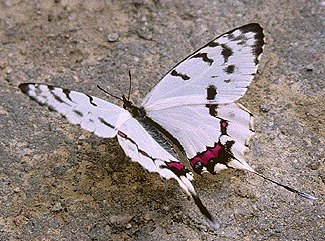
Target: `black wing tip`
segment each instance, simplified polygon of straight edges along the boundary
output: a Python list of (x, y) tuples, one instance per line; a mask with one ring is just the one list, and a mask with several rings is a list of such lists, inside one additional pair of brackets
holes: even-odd
[(209, 212), (200, 199), (196, 194), (191, 193), (192, 197), (193, 198), (195, 203), (199, 209), (206, 219), (210, 226), (216, 230), (220, 228), (220, 223), (216, 221), (212, 215)]
[(19, 84), (18, 88), (24, 93), (26, 94), (30, 88), (29, 89), (29, 85), (34, 85), (34, 83), (23, 83)]
[(261, 33), (264, 38), (263, 29), (259, 23), (248, 23), (250, 24), (243, 25), (235, 28), (221, 35), (228, 34), (230, 34), (237, 30), (239, 30), (245, 33), (250, 32), (254, 32), (258, 34), (260, 34)]
[(264, 39), (265, 37), (264, 32), (263, 34), (263, 29), (259, 23), (250, 23), (233, 29), (229, 31), (222, 35), (229, 34), (231, 34), (237, 30), (238, 30), (245, 34), (246, 33), (251, 32), (255, 33), (254, 38), (255, 38), (255, 42), (253, 50), (253, 52), (256, 57), (255, 63), (258, 64), (259, 60), (259, 57), (263, 51), (263, 47), (265, 43)]
[(260, 54), (264, 51), (263, 50), (262, 48), (265, 42), (264, 43), (264, 38), (265, 36), (263, 32), (263, 28), (257, 23), (251, 23), (246, 25), (245, 25), (239, 28), (240, 29), (245, 32), (254, 32), (255, 34), (255, 39), (257, 40), (255, 46), (255, 51), (258, 56)]
[(255, 61), (256, 65), (259, 63), (259, 58), (263, 51), (263, 47), (265, 43), (264, 39), (265, 37), (264, 33), (263, 32), (263, 28), (257, 23), (251, 23), (246, 25), (245, 25), (238, 28), (240, 30), (244, 32), (253, 32), (255, 33), (255, 37), (254, 35), (256, 41), (254, 45), (253, 53), (254, 53), (256, 57)]
[[(35, 86), (37, 89), (40, 85), (47, 86), (48, 89), (51, 90), (57, 87), (49, 84), (39, 83), (35, 83), (29, 82), (31, 83), (22, 83), (18, 85), (18, 87), (23, 93), (27, 94), (28, 90), (32, 89), (29, 87), (31, 86)], [(70, 90), (63, 88), (61, 88), (63, 91), (70, 92)]]
[(240, 29), (249, 31), (258, 32), (262, 32), (263, 30), (263, 28), (261, 27), (259, 23), (251, 23), (244, 25), (238, 28)]

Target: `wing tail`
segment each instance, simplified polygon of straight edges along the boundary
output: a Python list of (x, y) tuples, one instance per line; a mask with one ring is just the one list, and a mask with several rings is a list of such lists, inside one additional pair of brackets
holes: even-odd
[[(191, 182), (189, 179), (189, 175), (184, 176), (186, 175), (179, 176), (179, 173), (176, 172), (176, 173), (169, 169), (172, 173), (171, 173), (166, 177), (167, 179), (172, 178), (176, 179), (180, 186), (186, 193), (189, 196), (193, 198), (194, 202), (207, 221), (210, 226), (214, 229), (217, 230), (220, 226), (220, 225), (211, 214), (206, 207), (202, 202), (198, 195), (197, 195)], [(164, 168), (169, 167), (167, 166), (165, 167), (161, 167)]]
[(220, 226), (219, 222), (217, 222), (204, 205), (201, 201), (199, 197), (194, 193), (191, 194), (191, 195), (194, 200), (195, 203), (198, 207), (200, 211), (204, 216), (211, 227), (215, 229), (218, 229)]
[(311, 195), (304, 192), (299, 191), (291, 187), (290, 187), (287, 185), (282, 184), (267, 177), (260, 173), (254, 171), (253, 173), (263, 178), (264, 179), (273, 183), (284, 188), (289, 191), (293, 193), (295, 193), (302, 197), (312, 200), (316, 200), (319, 199)]

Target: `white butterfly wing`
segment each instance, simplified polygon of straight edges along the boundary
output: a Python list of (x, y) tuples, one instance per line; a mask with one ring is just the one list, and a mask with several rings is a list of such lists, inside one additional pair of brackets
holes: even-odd
[(43, 84), (25, 83), (18, 86), (24, 93), (37, 102), (42, 105), (48, 106), (52, 110), (57, 112), (68, 119), (71, 123), (80, 125), (84, 129), (94, 133), (95, 134), (100, 137), (109, 138), (116, 136), (119, 126), (132, 117), (127, 111), (122, 108), (93, 96), (91, 96), (78, 92)]
[(203, 170), (207, 170), (213, 173), (223, 168), (232, 167), (253, 171), (245, 161), (242, 154), (246, 149), (246, 143), (252, 134), (252, 117), (245, 108), (238, 104), (233, 102), (243, 96), (256, 73), (258, 62), (264, 42), (263, 29), (257, 24), (249, 24), (228, 32), (216, 38), (191, 55), (167, 73), (146, 97), (142, 105), (146, 111), (147, 115), (169, 132), (174, 138), (178, 140), (180, 149), (185, 153), (195, 172), (199, 173)]
[[(243, 96), (246, 91), (256, 72), (259, 57), (262, 52), (263, 40), (264, 37), (262, 28), (257, 24), (252, 23), (241, 27), (228, 32), (216, 38), (194, 53), (189, 56), (168, 72), (146, 97), (142, 104), (147, 111), (164, 109), (185, 104), (191, 105), (200, 104), (206, 104), (208, 99), (210, 103), (221, 104), (233, 102)], [(206, 95), (209, 90), (209, 96)]]
[(100, 137), (111, 138), (117, 135), (118, 141), (128, 157), (133, 161), (137, 162), (150, 172), (158, 172), (162, 178), (167, 179), (174, 178), (185, 192), (194, 199), (196, 204), (211, 226), (217, 229), (219, 225), (213, 218), (202, 203), (197, 195), (191, 182), (192, 176), (189, 170), (179, 161), (164, 149), (144, 128), (136, 119), (132, 118), (128, 111), (115, 105), (95, 97), (78, 92), (42, 84), (29, 83), (25, 83), (18, 86), (28, 96), (42, 105), (48, 106), (51, 110), (56, 111), (65, 117), (74, 124), (78, 124), (84, 129), (92, 132)]
[[(180, 169), (182, 164), (158, 144), (136, 119), (132, 118), (129, 112), (120, 107), (95, 97), (78, 92), (42, 84), (25, 83), (18, 86), (22, 91), (40, 104), (47, 106), (52, 110), (56, 111), (61, 114), (74, 124), (79, 124), (82, 128), (92, 132), (100, 137), (111, 138), (117, 135), (119, 141), (125, 152), (132, 160), (137, 161), (148, 170), (160, 173), (162, 177), (167, 179), (173, 177), (177, 178), (172, 172), (166, 169), (166, 162), (180, 163), (176, 165)], [(195, 191), (191, 185), (190, 187), (184, 190), (188, 193)], [(188, 171), (183, 174), (186, 175)]]

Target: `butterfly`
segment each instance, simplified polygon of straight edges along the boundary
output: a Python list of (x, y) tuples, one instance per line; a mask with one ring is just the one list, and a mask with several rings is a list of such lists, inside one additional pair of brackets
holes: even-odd
[[(191, 182), (193, 178), (193, 172), (200, 175), (204, 172), (214, 174), (223, 169), (232, 168), (246, 170), (254, 173), (301, 196), (311, 199), (317, 199), (312, 196), (276, 182), (258, 173), (248, 165), (244, 158), (244, 152), (248, 149), (247, 144), (253, 133), (253, 116), (247, 109), (236, 101), (245, 94), (247, 88), (256, 74), (264, 43), (264, 36), (262, 27), (256, 23), (252, 23), (234, 29), (217, 37), (190, 55), (170, 70), (146, 96), (140, 107), (135, 106), (130, 100), (129, 96), (120, 98), (123, 102), (123, 108), (98, 98), (82, 93), (48, 85), (35, 83), (23, 83), (19, 85), (20, 90), (40, 104), (44, 105), (66, 117), (71, 123), (76, 124), (102, 138), (111, 138), (116, 137), (126, 155), (133, 161), (137, 162), (150, 172), (158, 172), (163, 179), (175, 179), (186, 194), (193, 198), (194, 202), (212, 227), (218, 229), (220, 225), (210, 213), (199, 198)], [(181, 161), (182, 158), (188, 161), (185, 166)]]

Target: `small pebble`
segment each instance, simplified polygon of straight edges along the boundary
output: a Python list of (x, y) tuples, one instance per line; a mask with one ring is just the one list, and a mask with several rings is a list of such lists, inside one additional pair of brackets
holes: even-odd
[(62, 210), (62, 206), (61, 203), (57, 202), (59, 203), (55, 203), (51, 210), (51, 211), (56, 212), (61, 211)]
[(54, 221), (51, 223), (50, 224), (51, 227), (55, 229), (56, 229), (60, 228), (60, 224), (59, 221), (55, 221), (57, 220)]
[(266, 104), (262, 104), (260, 107), (261, 111), (264, 112), (269, 112), (271, 108), (270, 105)]
[(144, 219), (147, 221), (151, 220), (150, 213), (147, 212), (144, 216)]
[(132, 218), (133, 217), (127, 214), (124, 215), (114, 215), (110, 216), (109, 220), (112, 224), (116, 224), (121, 225), (126, 224), (130, 222)]
[(108, 42), (114, 42), (118, 41), (119, 37), (118, 33), (111, 33), (107, 35)]
[(18, 193), (20, 191), (20, 187), (17, 187), (12, 190), (16, 193)]
[(13, 68), (9, 66), (6, 68), (6, 73), (9, 74), (13, 72)]
[(306, 69), (307, 72), (311, 72), (315, 69), (314, 68), (313, 64), (311, 64), (307, 66)]

